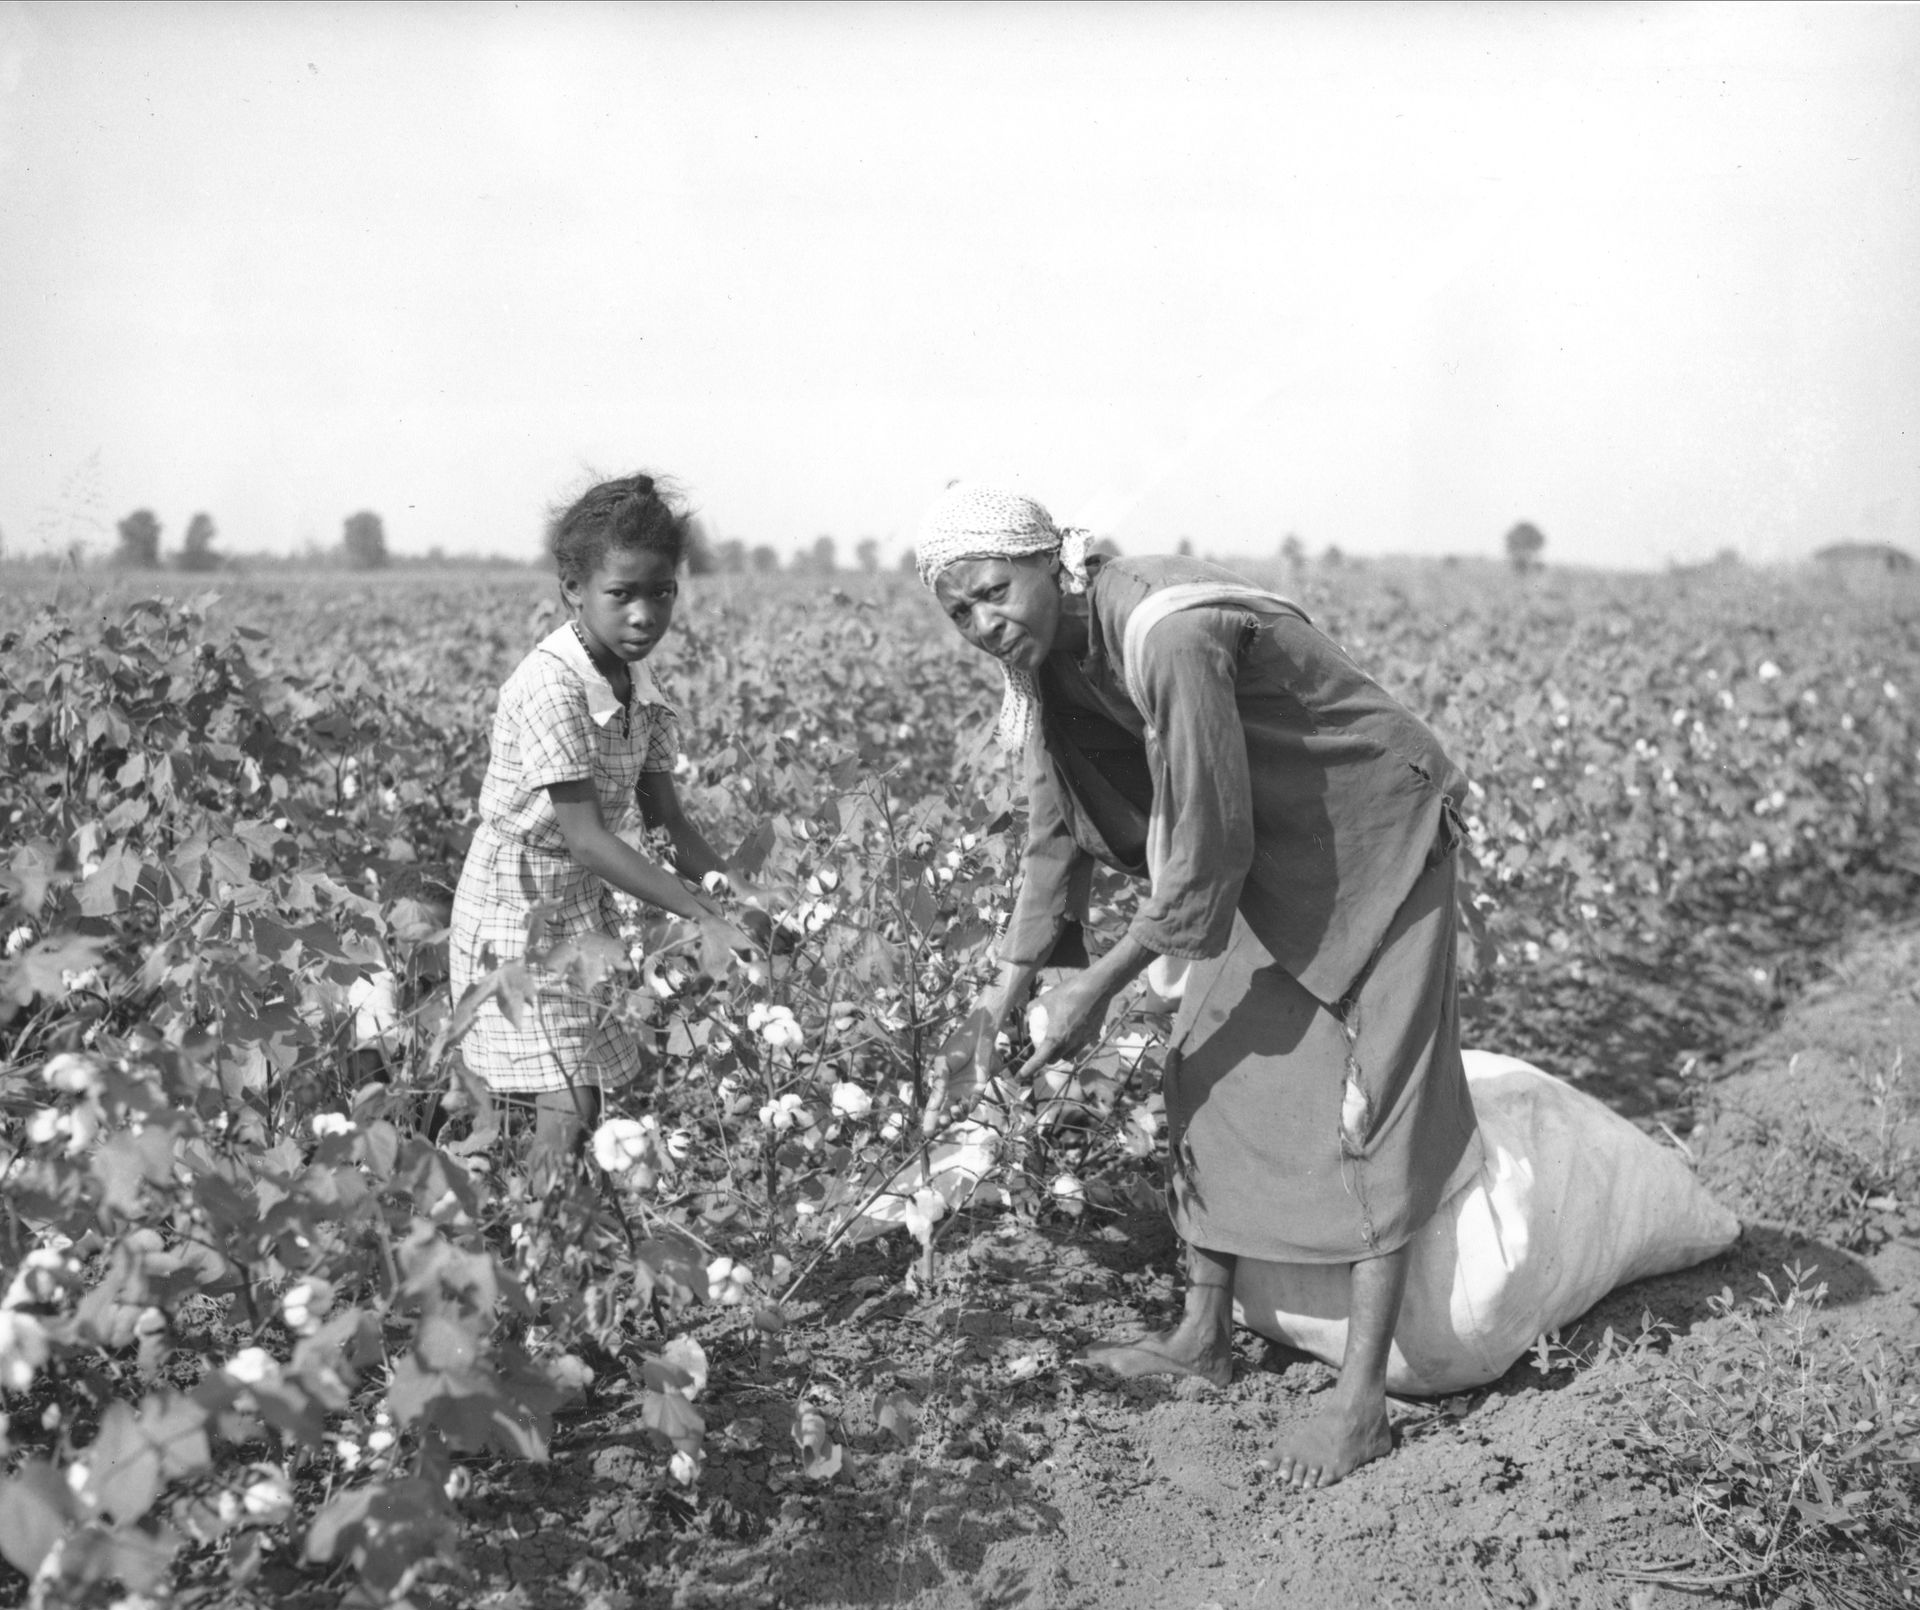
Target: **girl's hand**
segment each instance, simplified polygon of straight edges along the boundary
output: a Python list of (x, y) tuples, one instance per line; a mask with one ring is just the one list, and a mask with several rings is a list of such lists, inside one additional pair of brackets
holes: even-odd
[(1033, 1079), (1047, 1064), (1076, 1054), (1098, 1040), (1114, 993), (1096, 970), (1090, 970), (1043, 994), (1030, 1010), (1029, 1023), (1033, 1030), (1034, 1051), (1018, 1072), (1021, 1081)]

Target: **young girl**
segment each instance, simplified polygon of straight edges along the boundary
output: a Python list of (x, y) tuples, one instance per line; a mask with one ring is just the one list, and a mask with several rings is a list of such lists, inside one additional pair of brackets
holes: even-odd
[[(481, 824), (468, 851), (450, 925), (453, 999), (500, 964), (525, 956), (530, 915), (539, 908), (546, 945), (615, 926), (610, 888), (699, 923), (705, 945), (747, 951), (753, 942), (699, 891), (700, 879), (725, 865), (682, 811), (671, 776), (677, 752), (677, 718), (643, 664), (669, 630), (688, 541), (688, 516), (654, 478), (640, 474), (596, 485), (550, 522), (548, 538), (570, 619), (533, 649), (501, 688), (480, 804)], [(640, 1073), (639, 1044), (577, 988), (536, 970), (536, 990), (513, 1024), (493, 998), (484, 1004), (460, 1046), (468, 1066), (497, 1094), (532, 1097), (535, 1108), (535, 1162), (550, 1167), (572, 1152), (597, 1115), (599, 1091), (624, 1085)], [(665, 829), (675, 852), (671, 870), (630, 847), (610, 830), (636, 800), (648, 828)]]

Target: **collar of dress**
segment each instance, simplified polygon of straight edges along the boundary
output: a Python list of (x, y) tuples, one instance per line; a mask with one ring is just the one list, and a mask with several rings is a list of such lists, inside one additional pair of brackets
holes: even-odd
[[(582, 682), (587, 699), (589, 716), (597, 726), (604, 726), (622, 711), (622, 706), (607, 679), (593, 663), (569, 622), (553, 632), (539, 644), (539, 648), (559, 659), (573, 670)], [(648, 704), (672, 708), (643, 660), (628, 664), (632, 687), (629, 708), (635, 709)]]

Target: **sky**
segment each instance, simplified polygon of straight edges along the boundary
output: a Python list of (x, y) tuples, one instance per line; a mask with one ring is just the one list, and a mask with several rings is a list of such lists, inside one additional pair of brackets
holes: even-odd
[(1202, 553), (1268, 555), (1293, 534), (1312, 552), (1495, 554), (1517, 520), (1544, 531), (1550, 562), (1653, 568), (1734, 549), (1751, 562), (1790, 561), (1840, 539), (1920, 544), (1920, 7), (1901, 5), (823, 5), (0, 4), (0, 540), (13, 555), (83, 540), (104, 554), (124, 513), (151, 507), (173, 548), (196, 510), (211, 513), (227, 551), (333, 546), (353, 511), (379, 512), (393, 550), (537, 554), (545, 512), (601, 476), (642, 467), (676, 476), (712, 534), (791, 552), (824, 533), (900, 555), (929, 499), (954, 475), (999, 481), (1141, 553), (1191, 540)]

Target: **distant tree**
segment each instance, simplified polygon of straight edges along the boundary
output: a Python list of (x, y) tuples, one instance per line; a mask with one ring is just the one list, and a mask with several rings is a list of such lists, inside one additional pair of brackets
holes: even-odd
[(389, 559), (383, 523), (379, 515), (370, 511), (362, 511), (349, 516), (345, 522), (343, 544), (348, 565), (356, 569), (385, 568)]
[(1304, 564), (1307, 556), (1304, 544), (1297, 534), (1289, 533), (1282, 542), (1280, 551), (1282, 558), (1289, 567), (1296, 569)]
[(837, 544), (831, 535), (823, 534), (816, 538), (807, 553), (807, 560), (809, 567), (823, 574), (832, 574), (837, 571)]
[(1524, 573), (1540, 563), (1539, 556), (1545, 545), (1546, 538), (1533, 524), (1523, 521), (1509, 530), (1504, 539), (1504, 546), (1509, 561), (1515, 570)]
[(1195, 551), (1191, 537), (1181, 536), (1176, 546), (1176, 555), (1183, 557), (1192, 557)]
[(204, 571), (217, 568), (221, 561), (211, 548), (217, 534), (214, 523), (206, 512), (198, 512), (192, 518), (185, 533), (182, 550), (177, 561), (180, 569), (188, 571)]
[(897, 568), (904, 574), (917, 574), (917, 555), (913, 549), (909, 548), (902, 555)]
[(779, 553), (769, 545), (761, 544), (753, 547), (749, 553), (753, 571), (764, 574), (778, 571), (780, 567)]
[(879, 565), (879, 549), (877, 541), (870, 537), (860, 539), (855, 548), (855, 559), (860, 570), (868, 574), (877, 572)]
[(155, 568), (159, 562), (160, 523), (151, 511), (143, 508), (137, 510), (118, 522), (119, 546), (114, 557), (117, 563), (138, 568)]
[(748, 568), (748, 551), (745, 543), (738, 539), (729, 539), (716, 545), (715, 558), (718, 570), (728, 573), (742, 573)]
[(1724, 546), (1716, 551), (1713, 562), (1717, 566), (1725, 568), (1739, 566), (1742, 562), (1739, 550), (1732, 546)]
[(1345, 558), (1343, 551), (1336, 545), (1330, 544), (1323, 553), (1323, 563), (1328, 566), (1337, 568), (1344, 564)]

